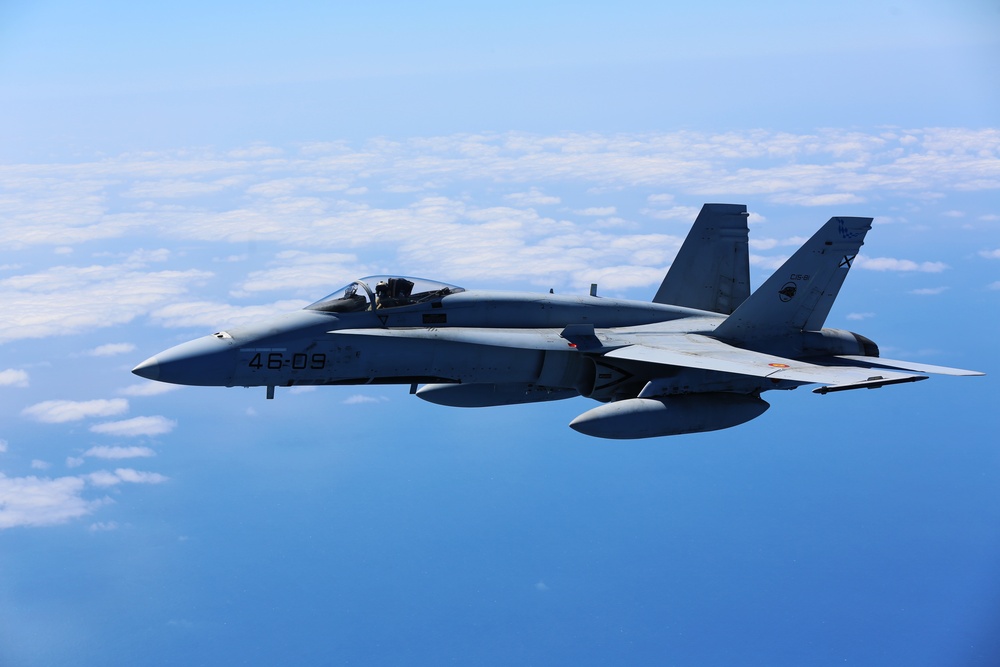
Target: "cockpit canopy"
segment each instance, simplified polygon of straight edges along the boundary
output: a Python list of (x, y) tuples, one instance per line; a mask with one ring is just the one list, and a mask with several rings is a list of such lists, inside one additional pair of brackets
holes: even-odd
[(434, 301), (447, 295), (465, 291), (464, 288), (444, 283), (417, 278), (385, 275), (367, 277), (355, 281), (306, 308), (324, 312), (345, 313), (398, 307)]

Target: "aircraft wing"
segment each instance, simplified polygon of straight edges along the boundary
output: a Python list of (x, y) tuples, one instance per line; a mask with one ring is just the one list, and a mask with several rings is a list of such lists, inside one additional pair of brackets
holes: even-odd
[(956, 376), (984, 376), (983, 372), (933, 365), (919, 362), (903, 361), (884, 358), (855, 355), (838, 355), (835, 359), (843, 359), (853, 364), (867, 368), (885, 368), (916, 371), (916, 372)]
[(602, 356), (608, 358), (629, 360), (655, 364), (693, 368), (780, 380), (827, 385), (814, 391), (821, 393), (859, 388), (873, 388), (886, 385), (928, 379), (925, 375), (903, 373), (860, 366), (821, 365), (738, 348), (706, 336), (696, 334), (666, 335), (656, 344), (650, 344), (648, 337), (643, 342), (612, 350)]

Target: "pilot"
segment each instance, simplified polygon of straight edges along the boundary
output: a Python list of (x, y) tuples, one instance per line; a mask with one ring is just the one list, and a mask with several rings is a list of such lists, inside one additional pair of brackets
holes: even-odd
[(383, 300), (389, 296), (389, 286), (385, 280), (380, 280), (375, 289), (377, 308), (383, 308)]

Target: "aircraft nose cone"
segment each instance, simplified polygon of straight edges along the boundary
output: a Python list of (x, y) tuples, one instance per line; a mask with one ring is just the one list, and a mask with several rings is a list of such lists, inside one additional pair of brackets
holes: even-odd
[(152, 380), (177, 384), (207, 386), (227, 386), (231, 384), (235, 368), (235, 356), (231, 339), (225, 339), (214, 336), (206, 336), (179, 345), (159, 353), (137, 365), (132, 371), (136, 375)]
[(160, 371), (158, 361), (156, 356), (153, 356), (142, 362), (132, 369), (132, 373), (141, 377), (154, 381), (159, 379)]

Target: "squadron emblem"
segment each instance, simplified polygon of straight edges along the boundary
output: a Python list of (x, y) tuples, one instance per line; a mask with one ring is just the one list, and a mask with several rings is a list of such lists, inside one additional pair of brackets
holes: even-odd
[(788, 282), (779, 290), (778, 295), (782, 302), (788, 302), (794, 297), (797, 291), (797, 286), (795, 282)]

